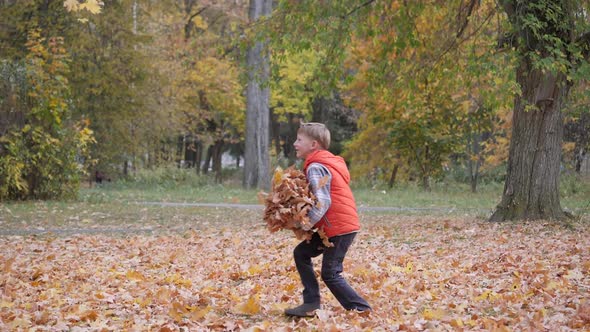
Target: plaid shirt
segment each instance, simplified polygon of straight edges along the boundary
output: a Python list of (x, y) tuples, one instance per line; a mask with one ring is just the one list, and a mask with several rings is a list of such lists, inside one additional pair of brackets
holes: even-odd
[[(310, 184), (310, 188), (317, 198), (318, 202), (308, 213), (311, 223), (314, 224), (321, 220), (331, 205), (330, 187), (332, 176), (328, 169), (320, 163), (311, 163), (307, 169), (307, 179)], [(326, 182), (322, 187), (320, 182)], [(328, 176), (328, 180), (324, 181), (326, 176)]]

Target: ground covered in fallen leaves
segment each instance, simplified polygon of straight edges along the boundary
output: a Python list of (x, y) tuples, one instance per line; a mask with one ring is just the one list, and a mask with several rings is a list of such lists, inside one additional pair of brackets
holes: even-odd
[[(219, 209), (206, 219), (192, 215), (166, 225), (147, 222), (149, 232), (122, 232), (139, 226), (102, 218), (112, 231), (103, 231), (91, 221), (76, 224), (81, 234), (66, 231), (73, 225), (62, 223), (63, 232), (0, 236), (0, 330), (77, 331), (208, 331), (284, 331), (307, 330), (330, 331), (397, 331), (516, 330), (561, 331), (590, 329), (590, 233), (585, 223), (566, 226), (548, 222), (492, 224), (470, 217), (361, 215), (362, 228), (345, 261), (345, 277), (374, 307), (369, 316), (344, 311), (322, 284), (323, 307), (314, 318), (296, 319), (284, 317), (282, 313), (287, 306), (299, 304), (301, 288), (291, 255), (297, 241), (291, 232), (284, 231), (270, 234), (261, 218), (261, 211), (239, 211)], [(84, 228), (98, 231), (83, 232)]]

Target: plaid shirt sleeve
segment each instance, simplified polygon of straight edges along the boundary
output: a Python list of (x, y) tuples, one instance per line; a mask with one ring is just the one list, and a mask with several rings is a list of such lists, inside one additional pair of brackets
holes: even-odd
[[(317, 198), (318, 202), (308, 213), (311, 223), (314, 224), (318, 222), (324, 216), (331, 204), (330, 189), (332, 175), (326, 167), (318, 163), (312, 163), (307, 170), (307, 179), (310, 184), (310, 188)], [(325, 182), (325, 185), (320, 185), (320, 182)], [(327, 181), (325, 181), (325, 176), (329, 177)]]

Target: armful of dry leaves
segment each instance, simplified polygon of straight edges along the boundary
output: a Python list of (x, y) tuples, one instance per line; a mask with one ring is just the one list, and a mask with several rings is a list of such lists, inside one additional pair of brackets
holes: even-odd
[[(283, 171), (280, 167), (275, 170), (272, 182), (271, 193), (260, 192), (259, 197), (265, 205), (265, 209), (263, 218), (270, 232), (276, 232), (283, 229), (292, 230), (299, 240), (310, 240), (314, 231), (309, 230), (312, 226), (308, 214), (309, 210), (317, 203), (317, 199), (310, 189), (304, 173), (291, 166)], [(323, 231), (318, 229), (318, 233), (322, 238), (324, 245), (330, 247), (334, 245), (329, 242)]]

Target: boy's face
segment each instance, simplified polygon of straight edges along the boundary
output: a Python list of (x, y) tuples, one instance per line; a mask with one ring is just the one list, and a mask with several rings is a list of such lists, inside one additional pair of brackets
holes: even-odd
[(302, 133), (298, 133), (297, 138), (293, 145), (296, 151), (297, 158), (305, 159), (310, 153), (318, 149), (319, 143), (306, 135)]

